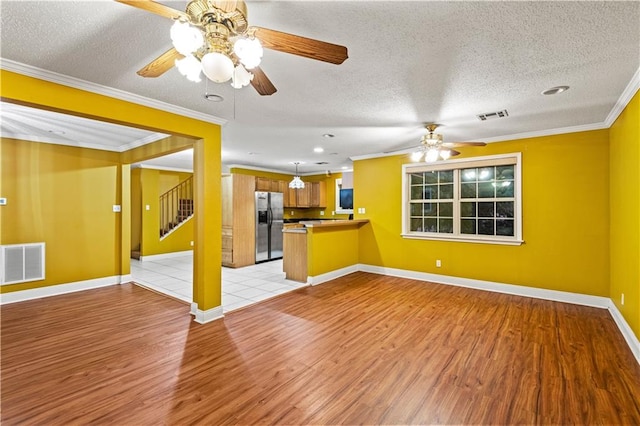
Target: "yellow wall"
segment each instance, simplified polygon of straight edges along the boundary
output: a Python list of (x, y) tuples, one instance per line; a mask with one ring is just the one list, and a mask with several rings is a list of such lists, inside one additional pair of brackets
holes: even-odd
[(121, 213), (113, 213), (113, 204), (123, 204), (118, 191), (121, 168), (118, 153), (10, 139), (1, 139), (2, 151), (2, 170), (0, 191), (8, 200), (8, 204), (0, 208), (3, 226), (0, 236), (0, 244), (14, 244), (36, 242), (45, 242), (45, 280), (4, 286), (0, 288), (2, 292), (14, 291), (112, 276), (121, 275), (120, 255)]
[[(94, 253), (101, 246), (113, 247), (113, 254), (82, 266), (73, 255), (75, 251), (58, 254), (56, 258), (49, 258), (53, 251), (48, 248), (62, 244), (57, 240), (67, 238), (53, 229), (44, 231), (53, 233), (52, 240), (47, 242), (47, 271), (55, 275), (55, 279), (29, 284), (36, 287), (129, 273), (130, 232), (123, 227), (130, 227), (130, 208), (128, 201), (130, 194), (129, 163), (192, 147), (194, 148), (195, 211), (194, 228), (195, 243), (194, 252), (194, 299), (199, 309), (205, 311), (221, 305), (221, 194), (221, 131), (220, 126), (156, 109), (37, 79), (0, 69), (0, 95), (6, 101), (173, 135), (165, 140), (123, 153), (111, 162), (111, 153), (99, 151), (99, 159), (91, 159), (105, 165), (90, 172), (85, 169), (94, 165), (83, 158), (78, 167), (74, 167), (76, 160), (71, 156), (62, 155), (60, 166), (67, 171), (59, 179), (72, 180), (81, 190), (79, 195), (90, 197), (121, 199), (126, 220), (116, 220), (107, 232), (97, 231), (87, 228), (76, 243), (89, 253)], [(43, 200), (51, 198), (45, 192), (30, 188), (34, 197), (34, 212), (29, 223), (19, 228), (43, 229), (48, 220)], [(2, 211), (0, 240), (4, 245), (17, 237), (8, 229), (17, 228), (22, 219), (11, 210)], [(5, 194), (5, 177), (19, 172), (5, 164), (5, 158), (9, 158), (3, 143), (2, 152), (3, 163), (1, 191)], [(38, 159), (35, 152), (15, 160), (29, 165)], [(95, 233), (113, 235), (105, 240), (94, 240)], [(3, 286), (2, 291), (19, 290), (21, 286)], [(102, 224), (103, 211), (101, 205), (95, 207)], [(19, 235), (19, 239), (32, 238), (30, 231)], [(93, 221), (93, 217), (86, 215), (77, 221)], [(85, 209), (93, 209), (89, 204)]]
[(142, 213), (143, 209), (142, 200), (141, 168), (136, 168), (131, 170), (131, 246), (132, 250), (140, 250), (142, 238)]
[[(356, 161), (354, 165), (354, 208), (366, 207), (366, 214), (354, 217), (370, 219), (371, 225), (362, 227), (360, 237), (360, 263), (401, 269), (602, 296), (608, 296), (609, 267), (608, 150), (608, 130), (602, 130), (489, 144), (485, 147), (460, 149), (465, 157), (505, 153), (522, 152), (523, 194), (523, 236), (526, 244), (519, 246), (403, 239), (400, 235), (401, 225), (402, 164), (410, 162), (408, 156), (398, 156)], [(442, 260), (442, 268), (435, 268), (436, 259)]]
[(336, 228), (307, 228), (307, 270), (308, 276), (316, 276), (347, 267), (355, 265), (359, 263), (359, 240), (358, 223), (351, 226)]
[[(638, 91), (610, 129), (610, 260), (611, 264), (610, 285), (610, 296), (638, 338), (640, 338), (640, 93)], [(624, 292), (625, 304), (621, 305), (621, 296)]]
[[(175, 172), (145, 168), (140, 171), (141, 200), (139, 200), (141, 207), (141, 255), (146, 256), (191, 250), (191, 243), (194, 239), (193, 220), (188, 220), (170, 234), (161, 240), (159, 232), (160, 226), (159, 196), (192, 175), (188, 173)], [(146, 210), (146, 205), (149, 205), (149, 210)]]

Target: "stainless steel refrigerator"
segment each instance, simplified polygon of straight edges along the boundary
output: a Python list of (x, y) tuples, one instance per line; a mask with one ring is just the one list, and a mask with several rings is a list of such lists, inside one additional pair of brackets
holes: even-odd
[(256, 218), (256, 262), (260, 262), (275, 259), (282, 258), (283, 254), (283, 193), (275, 192), (255, 192)]

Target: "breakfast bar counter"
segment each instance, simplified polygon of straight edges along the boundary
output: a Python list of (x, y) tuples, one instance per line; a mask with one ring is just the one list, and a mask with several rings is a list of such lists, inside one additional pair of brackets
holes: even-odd
[(317, 277), (343, 270), (358, 263), (358, 232), (359, 228), (369, 223), (369, 219), (357, 219), (355, 220), (307, 220), (292, 224), (285, 225), (283, 232), (283, 269), (286, 275), (286, 279), (313, 284), (318, 281)]

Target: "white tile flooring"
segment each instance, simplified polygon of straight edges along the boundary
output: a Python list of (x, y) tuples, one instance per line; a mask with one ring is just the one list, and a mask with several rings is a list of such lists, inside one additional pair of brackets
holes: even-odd
[[(222, 300), (223, 312), (228, 312), (307, 285), (303, 283), (287, 280), (282, 269), (282, 259), (280, 259), (237, 269), (222, 267)], [(131, 274), (134, 281), (152, 289), (189, 303), (193, 301), (192, 277), (193, 273), (193, 254), (187, 254), (160, 260), (141, 261), (131, 258)]]

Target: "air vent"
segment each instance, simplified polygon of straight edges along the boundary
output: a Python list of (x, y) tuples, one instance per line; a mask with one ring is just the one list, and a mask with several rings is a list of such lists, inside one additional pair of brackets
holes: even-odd
[(314, 164), (319, 165), (325, 165), (330, 163), (327, 162), (317, 162)]
[(9, 245), (0, 246), (0, 270), (3, 271), (0, 284), (5, 285), (45, 279), (45, 243), (33, 243), (31, 244)]
[(481, 114), (477, 115), (477, 116), (481, 121), (485, 121), (490, 119), (494, 119), (508, 117), (508, 113), (506, 109), (500, 111)]

